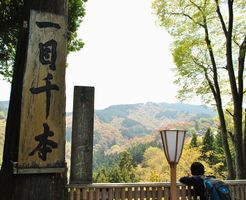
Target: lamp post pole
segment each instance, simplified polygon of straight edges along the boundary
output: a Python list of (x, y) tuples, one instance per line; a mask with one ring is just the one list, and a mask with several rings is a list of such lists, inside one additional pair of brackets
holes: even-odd
[(174, 163), (170, 163), (171, 180), (171, 200), (177, 200), (177, 196), (176, 181), (176, 164)]

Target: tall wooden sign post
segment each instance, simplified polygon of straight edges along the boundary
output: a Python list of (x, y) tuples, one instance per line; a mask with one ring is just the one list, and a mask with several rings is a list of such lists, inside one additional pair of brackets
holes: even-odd
[(66, 171), (65, 160), (65, 76), (66, 54), (67, 28), (67, 0), (35, 0), (37, 1), (26, 0), (24, 2), (26, 11), (23, 15), (23, 24), (18, 46), (14, 72), (10, 103), (6, 128), (4, 151), (3, 164), (0, 176), (0, 189), (1, 199), (5, 200), (10, 200), (14, 199), (23, 200), (29, 199), (36, 200), (56, 200), (65, 198)]
[(92, 183), (92, 168), (93, 146), (93, 136), (94, 114), (94, 87), (74, 86), (74, 91), (73, 117), (72, 136), (72, 150), (71, 157), (70, 184), (87, 184)]

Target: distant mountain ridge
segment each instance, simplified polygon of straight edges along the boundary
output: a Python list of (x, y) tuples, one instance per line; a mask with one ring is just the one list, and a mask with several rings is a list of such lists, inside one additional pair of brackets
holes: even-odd
[[(153, 136), (157, 129), (166, 126), (173, 126), (188, 130), (193, 128), (198, 132), (203, 132), (206, 128), (214, 125), (213, 119), (216, 115), (212, 108), (196, 105), (177, 103), (173, 104), (169, 103), (157, 103), (149, 102), (147, 103), (113, 105), (101, 110), (95, 110), (94, 129), (94, 146), (106, 150), (115, 145), (124, 145), (137, 140), (144, 140)], [(72, 113), (67, 113), (66, 120), (66, 138), (68, 142), (71, 141), (72, 123)], [(0, 102), (0, 112), (3, 116), (2, 119), (5, 120), (8, 106), (8, 102)]]
[[(163, 103), (159, 103), (147, 102), (149, 103), (130, 104), (114, 105), (104, 109), (99, 110), (95, 110), (94, 131), (94, 146), (105, 150), (109, 149), (115, 145), (124, 145), (137, 140), (144, 140), (155, 133), (157, 129), (166, 126), (173, 126), (189, 130), (190, 129), (196, 129), (201, 132), (206, 130), (206, 128), (214, 124), (213, 119), (216, 115), (212, 108), (196, 105), (176, 103), (177, 104)], [(72, 113), (67, 118), (67, 139), (70, 140), (72, 127)]]

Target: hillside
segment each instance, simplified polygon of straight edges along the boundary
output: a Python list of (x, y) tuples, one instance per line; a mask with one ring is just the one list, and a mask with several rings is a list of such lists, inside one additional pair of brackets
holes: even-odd
[[(217, 114), (210, 108), (206, 108), (202, 106), (183, 104), (154, 103), (150, 102), (143, 104), (137, 104), (115, 105), (102, 110), (95, 110), (94, 131), (94, 145), (97, 148), (101, 148), (105, 150), (109, 149), (115, 145), (126, 145), (138, 141), (145, 140), (150, 137), (155, 138), (156, 130), (165, 126), (173, 126), (188, 130), (193, 128), (194, 129), (202, 134), (208, 127), (213, 126), (213, 117)], [(72, 114), (70, 113), (67, 117), (67, 141), (71, 139)]]
[[(164, 126), (173, 126), (186, 129), (196, 128), (196, 131), (203, 132), (208, 127), (213, 125), (213, 121), (212, 119), (216, 114), (211, 108), (207, 108), (202, 106), (177, 103), (178, 104), (160, 103), (155, 103), (149, 102), (144, 104), (142, 103), (136, 104), (114, 105), (102, 110), (95, 110), (94, 133), (94, 145), (98, 145), (104, 149), (107, 149), (116, 144), (121, 145), (131, 140), (151, 135), (157, 129)], [(0, 119), (2, 120), (0, 129), (0, 144), (2, 143), (3, 125), (7, 117), (8, 101), (0, 101)], [(71, 141), (72, 123), (72, 113), (67, 113), (66, 122), (66, 131), (67, 133), (66, 138), (69, 143)]]
[[(214, 125), (213, 118), (216, 114), (211, 108), (206, 108), (202, 106), (183, 104), (153, 103), (149, 102), (147, 103), (119, 105), (114, 105), (102, 110), (95, 110), (94, 131), (94, 149), (95, 151), (99, 149), (110, 152), (115, 151), (117, 146), (120, 146), (121, 150), (130, 146), (134, 143), (144, 143), (155, 139), (158, 134), (156, 130), (164, 126), (173, 126), (189, 130), (194, 129), (201, 134), (209, 127)], [(0, 128), (0, 146), (3, 146), (3, 138), (8, 102), (0, 102), (1, 125)], [(68, 143), (71, 141), (72, 123), (72, 113), (67, 113), (66, 122), (66, 139)]]

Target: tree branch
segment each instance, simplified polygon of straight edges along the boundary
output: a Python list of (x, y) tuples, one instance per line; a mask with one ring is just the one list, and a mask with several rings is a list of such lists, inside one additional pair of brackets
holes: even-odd
[(227, 30), (223, 17), (221, 13), (220, 8), (218, 1), (219, 0), (215, 0), (217, 10), (216, 8), (216, 11), (217, 13), (222, 26), (223, 31), (225, 36), (227, 37)]
[(172, 15), (182, 15), (188, 18), (194, 22), (196, 24), (202, 27), (204, 27), (204, 25), (195, 21), (191, 16), (185, 13), (178, 13), (174, 12), (172, 13), (167, 13), (165, 14)]
[(245, 61), (246, 45), (246, 36), (245, 34), (244, 39), (241, 45), (240, 46), (239, 50), (238, 65), (238, 86), (239, 96), (243, 96), (243, 83), (244, 67)]
[(216, 102), (217, 100), (217, 92), (213, 83), (209, 77), (208, 73), (208, 69), (203, 65), (197, 61), (198, 60), (193, 57), (192, 59), (194, 62), (196, 64), (202, 68), (204, 72), (204, 75), (206, 79), (213, 94), (215, 99)]
[(191, 4), (195, 6), (202, 14), (203, 12), (200, 6), (199, 6), (191, 0), (189, 0)]
[(230, 137), (233, 142), (234, 143), (235, 143), (234, 140), (234, 136), (231, 131), (228, 131), (228, 133)]
[(226, 109), (226, 113), (227, 111), (231, 117), (235, 117), (234, 116), (228, 109)]

